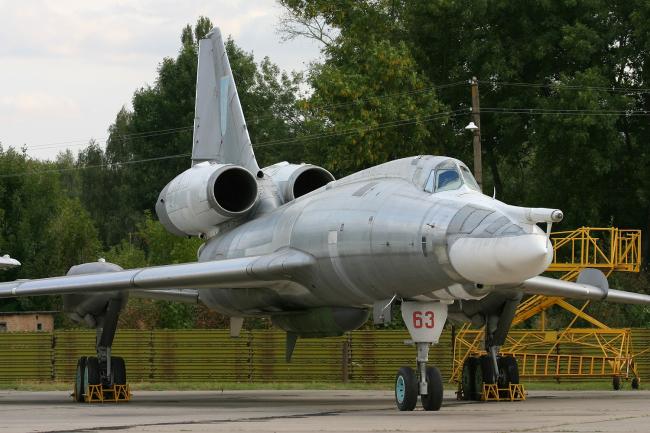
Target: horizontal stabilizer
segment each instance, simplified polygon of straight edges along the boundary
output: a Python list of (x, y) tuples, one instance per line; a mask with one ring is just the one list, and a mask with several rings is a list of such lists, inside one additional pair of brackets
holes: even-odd
[(181, 264), (117, 271), (29, 280), (19, 280), (0, 284), (0, 298), (27, 296), (100, 292), (122, 290), (138, 290), (137, 296), (157, 297), (170, 299), (174, 297), (188, 299), (191, 294), (179, 289), (224, 288), (251, 288), (268, 286), (268, 281), (290, 280), (294, 272), (300, 271), (313, 265), (315, 259), (310, 255), (296, 250), (288, 249), (268, 255), (204, 262)]

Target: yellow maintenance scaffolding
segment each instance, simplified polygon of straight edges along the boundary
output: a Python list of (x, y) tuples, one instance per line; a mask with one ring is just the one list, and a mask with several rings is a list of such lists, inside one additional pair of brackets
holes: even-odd
[[(512, 329), (501, 349), (501, 354), (516, 356), (519, 367), (520, 379), (544, 379), (611, 378), (614, 389), (620, 389), (621, 379), (631, 379), (632, 388), (638, 388), (640, 380), (634, 361), (635, 357), (647, 351), (633, 353), (630, 328), (614, 329), (586, 313), (589, 300), (577, 307), (561, 298), (538, 295), (533, 295), (520, 304), (512, 324), (513, 328), (538, 315), (535, 329)], [(641, 264), (641, 230), (623, 230), (615, 228), (598, 228), (582, 227), (576, 230), (551, 233), (551, 239), (554, 249), (553, 261), (546, 271), (562, 273), (561, 280), (574, 281), (584, 268), (597, 268), (607, 276), (614, 272), (639, 272)], [(482, 329), (472, 329), (470, 325), (464, 325), (458, 332), (454, 341), (453, 373), (450, 381), (460, 382), (463, 364), (468, 357), (485, 354), (483, 347), (484, 334)], [(567, 311), (573, 316), (564, 329), (548, 329), (547, 318), (548, 310), (555, 305)], [(594, 326), (589, 328), (574, 328), (579, 318)]]

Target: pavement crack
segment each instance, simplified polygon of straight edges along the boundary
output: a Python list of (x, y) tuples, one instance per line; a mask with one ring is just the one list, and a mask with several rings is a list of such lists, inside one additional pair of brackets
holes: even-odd
[[(545, 429), (554, 429), (562, 427), (565, 427), (578, 424), (575, 422), (566, 422), (564, 423), (541, 426), (536, 426), (531, 428), (521, 429), (517, 429), (509, 430), (510, 433), (520, 433), (534, 431), (542, 431)], [(579, 425), (596, 424), (605, 422), (618, 421), (643, 418), (646, 418), (650, 415), (640, 415), (638, 416), (626, 416), (612, 417), (604, 419), (589, 421), (580, 422)], [(573, 430), (565, 430), (568, 431), (575, 431)]]
[(221, 424), (247, 422), (259, 422), (288, 419), (300, 419), (312, 417), (317, 417), (336, 416), (341, 414), (354, 412), (359, 410), (337, 410), (335, 411), (329, 411), (308, 413), (254, 417), (231, 419), (218, 419), (194, 421), (175, 421), (152, 423), (146, 423), (121, 425), (90, 427), (85, 427), (76, 429), (54, 430), (41, 431), (41, 433), (79, 433), (88, 432), (107, 431), (126, 430), (141, 427), (147, 427), (183, 425)]

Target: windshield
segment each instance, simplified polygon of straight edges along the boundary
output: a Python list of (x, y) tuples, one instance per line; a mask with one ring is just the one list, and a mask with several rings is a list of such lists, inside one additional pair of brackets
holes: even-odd
[(462, 185), (462, 181), (459, 172), (454, 168), (447, 169), (440, 169), (436, 171), (436, 186), (435, 190), (436, 192), (452, 190), (458, 189)]
[(454, 190), (459, 189), (464, 183), (469, 188), (476, 191), (481, 192), (481, 190), (475, 179), (467, 167), (463, 165), (449, 164), (445, 164), (446, 166), (432, 170), (429, 175), (425, 185), (424, 190), (430, 193)]
[(470, 188), (476, 191), (481, 192), (481, 189), (478, 184), (474, 177), (467, 167), (461, 165), (461, 171), (466, 185)]

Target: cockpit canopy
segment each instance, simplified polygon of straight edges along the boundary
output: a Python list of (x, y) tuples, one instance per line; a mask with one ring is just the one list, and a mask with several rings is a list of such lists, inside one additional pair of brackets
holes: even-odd
[(432, 170), (431, 170), (424, 188), (426, 192), (435, 193), (445, 191), (457, 190), (464, 185), (477, 192), (482, 192), (475, 179), (469, 170), (465, 165), (460, 164), (453, 160), (448, 160), (441, 163)]

